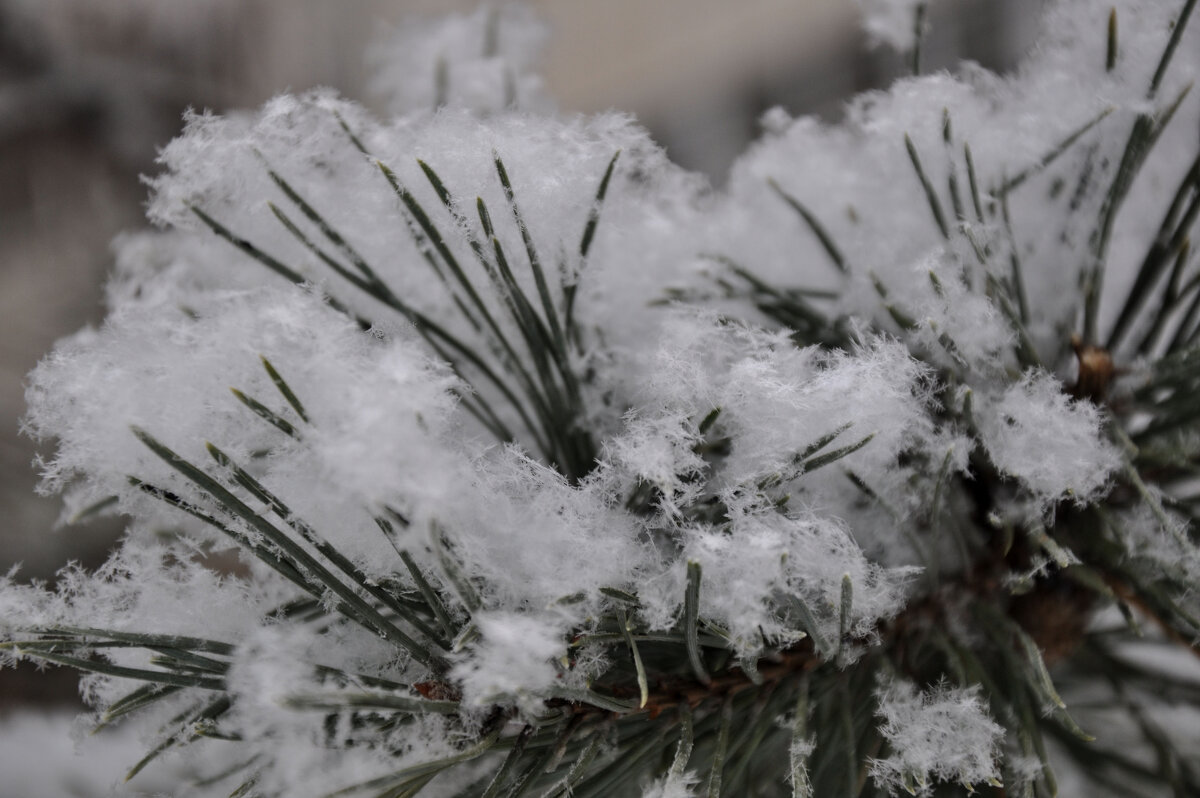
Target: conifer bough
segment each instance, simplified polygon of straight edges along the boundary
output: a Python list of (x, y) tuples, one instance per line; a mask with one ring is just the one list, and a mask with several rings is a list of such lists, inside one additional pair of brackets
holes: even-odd
[[(1197, 523), (1200, 458), (1200, 275), (1190, 246), (1200, 212), (1200, 103), (1188, 92), (1200, 66), (1193, 1), (1060, 2), (1045, 11), (1045, 42), (1011, 78), (964, 67), (958, 75), (916, 75), (851, 103), (837, 127), (774, 112), (719, 194), (675, 167), (632, 121), (616, 113), (581, 119), (551, 113), (529, 59), (543, 32), (523, 7), (504, 7), (404, 31), (379, 60), (398, 115), (386, 123), (327, 91), (276, 98), (255, 114), (190, 115), (185, 133), (163, 151), (149, 216), (165, 229), (120, 239), (106, 325), (63, 341), (30, 377), (27, 430), (58, 447), (42, 464), (45, 490), (64, 492), (69, 518), (118, 513), (130, 524), (120, 549), (95, 574), (68, 568), (52, 590), (8, 576), (0, 586), (3, 657), (78, 668), (98, 726), (137, 725), (153, 738), (128, 774), (190, 762), (174, 794), (260, 796), (544, 796), (1189, 795), (1200, 792), (1200, 558)], [(917, 69), (925, 3), (863, 1), (872, 35), (908, 50)], [(233, 550), (238, 566), (217, 572), (209, 555)]]

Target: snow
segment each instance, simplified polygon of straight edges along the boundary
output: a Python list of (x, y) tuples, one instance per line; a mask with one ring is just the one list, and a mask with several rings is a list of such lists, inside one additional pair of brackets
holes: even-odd
[(671, 774), (648, 785), (642, 794), (642, 798), (693, 798), (696, 794), (695, 789), (700, 781), (699, 777), (689, 772), (681, 775)]
[(647, 552), (639, 540), (641, 529), (637, 521), (614, 507), (614, 498), (594, 482), (571, 488), (562, 475), (509, 447), (478, 460), (470, 482), (463, 485), (454, 507), (442, 517), (456, 554), (485, 587), (482, 597), (486, 605), (498, 608), (545, 608), (581, 591), (588, 597), (575, 608), (599, 609), (599, 587), (631, 587), (630, 578)]
[(123, 784), (124, 776), (130, 767), (144, 756), (146, 747), (135, 731), (125, 726), (83, 740), (78, 721), (71, 714), (24, 711), (8, 714), (0, 723), (0, 770), (4, 775), (4, 793), (13, 796), (76, 796), (80, 798), (140, 798), (168, 794), (187, 772), (185, 767), (164, 768), (146, 774), (135, 783)]
[[(1067, 0), (1047, 9), (1043, 37), (1014, 74), (1002, 77), (966, 64), (960, 71), (899, 80), (887, 90), (861, 94), (846, 106), (846, 118), (836, 126), (805, 116), (786, 125), (776, 117), (769, 132), (735, 164), (724, 203), (726, 224), (713, 237), (712, 250), (729, 255), (770, 284), (842, 290), (845, 310), (895, 329), (874, 286), (877, 279), (901, 306), (929, 290), (918, 274), (951, 259), (980, 293), (988, 268), (996, 281), (1009, 278), (1009, 258), (990, 258), (987, 269), (978, 264), (967, 231), (979, 246), (1020, 256), (1031, 316), (1025, 325), (1045, 356), (1053, 360), (1062, 344), (1061, 328), (1074, 322), (1080, 273), (1091, 265), (1088, 254), (1092, 223), (1121, 156), (1134, 116), (1171, 103), (1197, 76), (1196, 31), (1188, 30), (1152, 103), (1146, 93), (1176, 12), (1175, 3), (1132, 0), (1115, 4), (1120, 26), (1120, 58), (1111, 73), (1103, 68), (1108, 7)], [(1112, 239), (1104, 319), (1129, 282), (1141, 256), (1133, 249), (1152, 236), (1178, 177), (1178, 165), (1194, 158), (1194, 133), (1200, 112), (1194, 103), (1185, 103), (1125, 205)], [(767, 183), (772, 179), (819, 220), (843, 254), (849, 273), (840, 276), (814, 234)], [(1016, 248), (1002, 222), (999, 191), (1009, 179), (1026, 172), (1091, 122), (1096, 122), (1051, 164), (1027, 179), (1008, 196)], [(951, 237), (943, 238), (906, 147), (907, 136), (937, 197)], [(975, 332), (959, 327), (947, 331), (968, 349), (989, 345), (991, 322)], [(985, 219), (977, 219), (970, 192), (965, 150), (969, 145)], [(948, 181), (953, 172), (965, 218), (957, 220)], [(903, 14), (908, 2), (887, 2), (878, 5)], [(1086, 171), (1092, 180), (1080, 187), (1075, 178)]]
[(1070, 400), (1058, 379), (1044, 373), (1028, 372), (1020, 381), (1010, 386), (981, 417), (980, 435), (991, 459), (1002, 472), (1023, 482), (1032, 494), (1045, 501), (1067, 497), (1083, 505), (1103, 492), (1120, 462), (1120, 454), (1103, 436), (1101, 414), (1091, 402)]
[(910, 683), (896, 679), (880, 686), (878, 715), (882, 721), (881, 731), (890, 748), (889, 756), (871, 761), (871, 775), (875, 781), (894, 795), (903, 790), (911, 794), (932, 795), (934, 786), (931, 780), (955, 781), (969, 788), (997, 780), (1000, 774), (997, 765), (998, 745), (1004, 730), (988, 716), (979, 688), (953, 688), (940, 684), (927, 692), (920, 691)]
[[(1009, 480), (997, 503), (1049, 518), (1062, 501), (1085, 505), (1104, 497), (1122, 463), (1102, 408), (1069, 397), (1066, 332), (1079, 326), (1078, 283), (1089, 267), (1087, 218), (1099, 207), (1132, 118), (1173, 95), (1197, 70), (1194, 31), (1152, 104), (1146, 92), (1171, 5), (1121, 0), (1122, 59), (1106, 73), (1087, 2), (1063, 0), (1048, 14), (1048, 42), (1017, 75), (1002, 78), (975, 68), (909, 80), (854, 100), (838, 126), (772, 113), (768, 134), (743, 157), (722, 194), (676, 167), (627, 115), (548, 116), (532, 66), (545, 31), (519, 6), (404, 29), (378, 60), (398, 116), (384, 121), (326, 90), (274, 98), (258, 112), (189, 115), (185, 134), (163, 149), (147, 215), (161, 230), (119, 238), (106, 323), (62, 341), (29, 377), (27, 431), (55, 447), (41, 465), (45, 492), (63, 492), (68, 516), (113, 496), (130, 529), (120, 551), (95, 575), (68, 569), (54, 591), (4, 578), (0, 590), (6, 636), (22, 621), (205, 636), (236, 643), (228, 683), (238, 708), (221, 722), (246, 733), (246, 750), (264, 756), (263, 788), (305, 796), (449, 752), (490, 704), (512, 705), (519, 721), (533, 719), (557, 690), (583, 688), (610, 664), (599, 649), (569, 645), (615, 607), (611, 588), (638, 595), (629, 615), (641, 629), (669, 630), (681, 622), (690, 563), (700, 565), (699, 615), (744, 663), (812, 636), (835, 642), (840, 666), (864, 654), (917, 590), (922, 567), (966, 568), (940, 529), (974, 524), (970, 502), (950, 489), (984, 464)], [(264, 524), (284, 535), (307, 529), (339, 550), (370, 580), (417, 590), (398, 552), (403, 549), (472, 631), (448, 655), (448, 678), (470, 708), (456, 729), (434, 716), (389, 731), (378, 752), (338, 750), (357, 730), (288, 707), (289, 696), (329, 687), (316, 666), (420, 685), (431, 668), (349, 620), (291, 623), (274, 611), (300, 593), (285, 577), (253, 561), (222, 577), (202, 563), (236, 536), (261, 544)], [(981, 783), (997, 778), (1000, 732), (977, 689), (939, 685), (924, 691), (896, 677), (876, 691), (887, 752), (870, 771), (883, 788), (931, 793), (933, 780)], [(578, 416), (556, 422), (590, 434), (600, 455), (589, 474), (560, 474), (511, 399), (547, 372), (545, 341), (523, 342), (517, 291), (499, 278), (498, 246), (539, 322), (566, 324), (569, 295), (579, 337), (557, 354), (580, 379)], [(774, 286), (834, 289), (823, 310), (848, 317), (841, 349), (798, 342), (748, 303), (719, 259), (725, 255)], [(1168, 136), (1113, 235), (1111, 284), (1128, 284), (1132, 247), (1160, 211), (1136, 200), (1171, 180), (1171, 159), (1195, 144)], [(1143, 511), (1124, 516), (1138, 560), (1161, 569), (1177, 554), (1159, 519)], [(874, 33), (899, 48), (910, 45), (912, 2), (864, 2)], [(1011, 233), (1000, 206), (1006, 182), (1097, 118), (1061, 158), (1011, 191)], [(101, 710), (130, 690), (128, 679), (90, 677), (87, 696)], [(845, 255), (843, 270), (781, 192), (810, 210)], [(203, 479), (240, 491), (249, 513), (224, 512)], [(1091, 163), (1097, 180), (1060, 197), (1052, 182)], [(677, 776), (646, 786), (647, 796), (687, 796), (695, 779)], [(210, 513), (223, 532), (162, 502), (163, 490)], [(515, 434), (501, 442), (470, 411), (484, 404)], [(978, 174), (980, 214), (968, 192), (966, 144)], [(136, 649), (104, 651), (116, 664), (139, 665)], [(189, 476), (146, 435), (201, 470)], [(594, 241), (584, 257), (584, 231), (599, 214)], [(158, 722), (180, 709), (176, 701), (149, 714)], [(555, 413), (550, 401), (530, 400), (534, 415)], [(795, 598), (810, 608), (816, 627), (797, 616)], [(498, 160), (513, 185), (511, 201), (499, 177)], [(596, 193), (614, 163), (603, 205)], [(346, 598), (319, 594), (327, 610)], [(1195, 102), (1181, 116), (1195, 129)]]
[[(31, 374), (27, 394), (32, 409), (24, 423), (39, 438), (53, 434), (59, 444), (54, 458), (43, 464), (43, 490), (54, 491), (71, 484), (66, 510), (71, 514), (109, 496), (120, 497), (120, 511), (152, 519), (159, 513), (158, 502), (129, 483), (130, 476), (188, 497), (193, 492), (187, 481), (133, 436), (131, 426), (140, 427), (192, 462), (219, 472), (204, 445), (211, 441), (237, 463), (264, 466), (263, 478), (290, 508), (319, 527), (345, 530), (333, 541), (366, 560), (378, 560), (386, 550), (366, 511), (392, 501), (421, 517), (446, 502), (447, 478), (459, 465), (441, 441), (455, 436), (450, 427), (457, 403), (449, 391), (457, 383), (444, 367), (423, 356), (411, 343), (412, 332), (399, 327), (392, 334), (364, 335), (351, 321), (308, 292), (277, 287), (195, 294), (186, 308), (136, 305), (114, 312), (100, 330), (86, 330), (65, 342)], [(231, 393), (231, 387), (265, 405), (299, 431), (292, 438), (259, 417)], [(297, 395), (310, 421), (304, 421), (281, 395), (261, 360), (269, 361)], [(396, 397), (385, 406), (376, 401), (383, 395)]]
[[(552, 662), (566, 653), (559, 625), (527, 613), (493, 612), (474, 616), (482, 638), (451, 673), (461, 683), (466, 702), (480, 706), (511, 702), (528, 692), (543, 692), (554, 685), (557, 674)], [(538, 703), (535, 699), (529, 707), (536, 712)]]

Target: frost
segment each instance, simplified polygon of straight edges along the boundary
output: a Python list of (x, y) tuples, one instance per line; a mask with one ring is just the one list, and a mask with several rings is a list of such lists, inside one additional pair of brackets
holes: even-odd
[(804, 738), (794, 737), (788, 748), (788, 754), (790, 765), (788, 780), (792, 787), (794, 795), (806, 798), (811, 798), (812, 788), (807, 768), (807, 763), (815, 748), (815, 742), (810, 738)]
[(979, 419), (981, 439), (995, 465), (1003, 472), (1018, 479), (1034, 495), (1044, 502), (1069, 497), (1078, 503), (1085, 503), (1102, 493), (1120, 462), (1120, 454), (1102, 435), (1103, 419), (1098, 409), (1087, 401), (1071, 401), (1057, 379), (1043, 373), (1030, 372), (987, 406)]
[(1004, 730), (988, 716), (979, 688), (953, 688), (940, 684), (928, 692), (921, 692), (911, 683), (895, 680), (880, 686), (878, 715), (883, 722), (880, 729), (891, 749), (887, 757), (871, 761), (871, 774), (878, 784), (894, 795), (902, 789), (912, 794), (933, 795), (934, 784), (930, 780), (955, 781), (969, 788), (973, 785), (998, 780), (1000, 774), (997, 767), (998, 747)]
[[(1196, 583), (1200, 578), (1200, 549), (1190, 537), (1188, 520), (1177, 513), (1165, 509), (1161, 515), (1144, 506), (1121, 513), (1121, 525), (1131, 558), (1138, 569), (1147, 575), (1167, 573), (1189, 583)], [(1177, 599), (1190, 608), (1200, 607), (1200, 596), (1193, 592)], [(1158, 501), (1162, 502), (1162, 496), (1155, 496)]]
[(699, 777), (693, 773), (687, 772), (681, 775), (673, 773), (648, 785), (642, 793), (642, 798), (692, 798), (697, 794), (695, 788), (700, 781)]
[[(186, 557), (186, 551), (157, 544), (126, 542), (119, 553), (92, 574), (72, 565), (58, 573), (56, 591), (50, 592), (41, 587), (16, 584), (10, 577), (0, 581), (0, 608), (4, 609), (6, 633), (22, 627), (61, 625), (113, 629), (120, 631), (216, 638), (241, 636), (256, 627), (255, 613), (265, 612), (285, 594), (275, 585), (224, 577)], [(119, 661), (127, 656), (120, 648), (105, 653)]]

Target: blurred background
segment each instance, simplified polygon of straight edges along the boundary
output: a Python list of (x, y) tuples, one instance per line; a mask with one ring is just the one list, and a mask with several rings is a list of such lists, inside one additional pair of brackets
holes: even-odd
[[(411, 16), (474, 10), (475, 0), (0, 0), (0, 573), (21, 562), (21, 577), (48, 579), (70, 559), (99, 564), (121, 529), (113, 522), (58, 530), (58, 499), (36, 496), (35, 443), (17, 434), (26, 374), (58, 338), (102, 319), (101, 286), (110, 262), (109, 243), (115, 234), (141, 226), (145, 192), (138, 175), (153, 173), (156, 149), (176, 135), (184, 108), (228, 109), (256, 106), (275, 93), (324, 85), (378, 108), (366, 89), (370, 75), (363, 56), (371, 41)], [(887, 84), (910, 69), (904, 55), (867, 45), (851, 0), (532, 0), (553, 28), (543, 71), (549, 91), (563, 112), (593, 112), (614, 108), (634, 113), (679, 164), (705, 173), (719, 187), (733, 159), (759, 133), (759, 117), (772, 106), (835, 120), (846, 97)], [(929, 72), (969, 58), (997, 71), (1009, 69), (1035, 34), (1038, 0), (931, 0), (921, 66)], [(0, 716), (31, 703), (77, 703), (73, 674), (0, 671)]]

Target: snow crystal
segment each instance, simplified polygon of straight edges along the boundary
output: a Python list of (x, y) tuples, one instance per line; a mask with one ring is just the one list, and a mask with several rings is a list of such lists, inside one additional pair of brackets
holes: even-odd
[(1015, 335), (1011, 325), (994, 302), (969, 286), (970, 272), (963, 269), (960, 260), (942, 251), (931, 259), (916, 263), (908, 291), (897, 292), (897, 304), (912, 316), (917, 326), (910, 339), (935, 362), (958, 371), (995, 377), (997, 372), (1011, 365)]
[[(870, 638), (879, 622), (893, 615), (904, 606), (910, 569), (885, 569), (868, 560), (843, 527), (833, 520), (812, 517), (788, 518), (774, 512), (735, 517), (727, 531), (692, 530), (685, 548), (686, 557), (702, 565), (701, 615), (722, 624), (741, 655), (751, 655), (767, 644), (784, 647), (800, 639), (795, 617), (789, 625), (780, 619), (779, 594), (799, 595), (811, 608), (823, 637), (830, 642), (839, 640), (842, 579), (848, 576), (854, 589), (848, 631), (852, 636)], [(681, 583), (675, 598), (683, 596)]]
[(978, 415), (979, 434), (991, 460), (1002, 472), (1017, 479), (1037, 498), (1047, 502), (1070, 496), (1076, 503), (1085, 503), (1101, 495), (1108, 485), (1110, 477), (1120, 464), (1120, 454), (1102, 435), (1103, 418), (1099, 409), (1088, 401), (1071, 401), (1059, 380), (1043, 372), (1031, 371), (993, 400), (981, 403)]
[[(685, 476), (697, 467), (688, 437), (679, 437), (679, 429), (691, 429), (691, 443), (698, 439), (698, 425), (709, 413), (719, 409), (715, 428), (731, 440), (720, 474), (723, 485), (733, 490), (773, 474), (787, 473), (795, 456), (827, 435), (842, 430), (831, 450), (870, 438), (869, 443), (846, 457), (845, 464), (874, 476), (891, 465), (898, 450), (931, 433), (932, 426), (925, 414), (929, 401), (926, 370), (899, 344), (876, 339), (850, 353), (795, 347), (785, 334), (764, 332), (682, 312), (663, 325), (661, 346), (647, 359), (639, 397), (638, 423), (625, 431), (630, 440), (619, 439), (614, 453), (627, 459), (648, 478), (665, 479), (666, 452), (673, 452), (675, 474)], [(646, 436), (666, 436), (657, 441), (633, 438), (635, 430)], [(661, 421), (647, 422), (652, 410)]]
[(689, 771), (679, 775), (673, 772), (662, 778), (654, 781), (643, 790), (642, 798), (692, 798), (697, 794), (695, 790), (700, 781), (700, 777)]
[(559, 624), (530, 613), (504, 612), (477, 613), (473, 618), (480, 632), (481, 640), (472, 646), (469, 657), (465, 657), (453, 668), (452, 675), (461, 682), (465, 701), (479, 705), (510, 701), (530, 692), (543, 691), (554, 683), (557, 675), (553, 660), (565, 653), (565, 645)]
[(586, 603), (571, 605), (578, 609), (596, 605), (599, 587), (626, 585), (640, 560), (639, 528), (629, 515), (618, 511), (599, 485), (570, 486), (562, 475), (509, 447), (477, 461), (470, 482), (461, 486), (456, 499), (441, 516), (456, 555), (471, 576), (479, 578), (484, 587), (483, 599), (488, 605), (503, 608), (526, 607), (535, 610), (555, 605), (559, 600), (583, 592)]
[[(1064, 343), (1062, 328), (1076, 323), (1080, 274), (1092, 267), (1093, 227), (1137, 115), (1166, 107), (1200, 74), (1200, 28), (1189, 26), (1152, 104), (1146, 92), (1177, 13), (1175, 4), (1125, 0), (1113, 4), (1120, 22), (1121, 52), (1113, 71), (1104, 70), (1106, 8), (1100, 11), (1085, 0), (1061, 0), (1047, 11), (1044, 38), (1017, 72), (1004, 78), (974, 67), (900, 80), (885, 91), (863, 94), (848, 103), (844, 122), (833, 126), (802, 116), (780, 131), (780, 121), (736, 163), (709, 249), (727, 255), (772, 285), (838, 289), (841, 308), (892, 329), (895, 322), (885, 308), (913, 284), (913, 273), (936, 252), (973, 264), (976, 246), (992, 253), (972, 292), (985, 294), (986, 279), (998, 284), (1012, 280), (1010, 256), (1017, 256), (1028, 302), (1027, 330), (1040, 351), (1057, 353)], [(1108, 264), (1101, 320), (1111, 318), (1137, 268), (1178, 179), (1178, 164), (1191, 161), (1200, 106), (1185, 102), (1135, 184), (1112, 233)], [(839, 249), (848, 273), (841, 275), (809, 226), (770, 185), (771, 180), (812, 215)], [(878, 20), (891, 13), (905, 18), (915, 3), (904, 0), (872, 2)], [(942, 234), (910, 153), (915, 153), (945, 221), (948, 235)], [(982, 219), (977, 213), (968, 178), (967, 146), (970, 150)], [(904, 38), (913, 27), (892, 22), (881, 26)], [(1005, 221), (1001, 200), (1007, 194), (1011, 225)], [(879, 286), (890, 296), (881, 302)]]
[[(644, 574), (640, 586), (644, 616), (653, 627), (670, 625), (683, 595), (685, 561), (692, 560), (702, 565), (701, 609), (705, 616), (721, 623), (743, 655), (759, 650), (765, 639), (785, 645), (797, 631), (780, 620), (775, 594), (799, 592), (812, 604), (824, 631), (836, 638), (842, 577), (849, 574), (857, 592), (851, 617), (854, 633), (869, 636), (875, 624), (902, 607), (909, 571), (869, 563), (847, 526), (823, 514), (842, 489), (854, 490), (843, 474), (851, 468), (884, 486), (900, 451), (927, 446), (933, 438), (925, 370), (898, 345), (877, 339), (849, 353), (797, 348), (783, 336), (724, 323), (704, 314), (677, 313), (664, 325), (660, 348), (647, 358), (635, 413), (605, 448), (611, 470), (631, 474), (661, 490), (656, 507), (663, 523), (677, 526), (682, 553), (657, 576)], [(842, 433), (810, 456), (859, 445), (828, 467), (807, 473), (797, 459), (809, 448), (838, 431)], [(726, 523), (711, 527), (687, 523), (687, 511), (706, 496), (721, 500)], [(783, 513), (757, 486), (770, 482), (813, 499)], [(721, 440), (721, 455), (706, 460), (697, 453), (707, 440)], [(838, 502), (838, 513), (849, 517), (849, 506)], [(699, 430), (706, 419), (715, 419), (704, 433)]]
[(998, 779), (997, 755), (1003, 729), (988, 716), (979, 688), (953, 688), (943, 684), (921, 693), (913, 684), (896, 679), (880, 686), (878, 715), (882, 721), (880, 729), (890, 748), (890, 754), (886, 758), (872, 760), (871, 775), (880, 786), (895, 795), (902, 789), (912, 794), (933, 795), (933, 785), (930, 780), (956, 781), (966, 786)]
[[(527, 246), (498, 175), (497, 159), (502, 161), (557, 313), (565, 316), (566, 292), (572, 290), (583, 359), (605, 378), (599, 390), (608, 393), (628, 375), (609, 356), (636, 351), (654, 333), (657, 315), (647, 311), (651, 302), (695, 271), (695, 245), (678, 234), (683, 224), (693, 224), (702, 181), (669, 164), (663, 152), (627, 116), (611, 113), (591, 117), (557, 118), (508, 113), (481, 119), (459, 108), (376, 123), (360, 107), (323, 92), (275, 98), (259, 114), (191, 115), (185, 133), (161, 151), (165, 173), (153, 179), (149, 216), (160, 224), (200, 233), (191, 240), (154, 243), (132, 238), (118, 255), (120, 289), (109, 298), (180, 300), (190, 292), (284, 283), (280, 274), (206, 229), (220, 224), (301, 280), (314, 283), (352, 313), (377, 324), (421, 314), (470, 347), (487, 351), (494, 345), (478, 333), (486, 312), (508, 341), (523, 341), (498, 281), (495, 248), (501, 248), (521, 291), (541, 305)], [(460, 272), (448, 271), (378, 166), (385, 164), (425, 215)], [(477, 388), (530, 449), (534, 448), (515, 412), (486, 379), (476, 379)], [(604, 410), (613, 404), (599, 400), (593, 410), (597, 423), (612, 423), (621, 411)], [(596, 195), (610, 164), (614, 167), (602, 206)], [(347, 247), (306, 221), (310, 211)], [(480, 207), (489, 215), (496, 242), (487, 242)], [(581, 251), (585, 230), (597, 219), (586, 259)], [(434, 176), (450, 195), (447, 209), (433, 183)], [(376, 277), (365, 286), (360, 276), (364, 265)]]
[[(447, 432), (457, 404), (448, 391), (457, 383), (443, 368), (426, 359), (404, 333), (386, 340), (364, 335), (344, 316), (301, 290), (262, 290), (198, 295), (187, 308), (135, 307), (113, 313), (101, 330), (87, 330), (64, 342), (29, 376), (27, 428), (36, 436), (57, 439), (57, 454), (43, 465), (43, 490), (69, 489), (69, 512), (116, 495), (122, 510), (151, 519), (163, 516), (162, 504), (128, 483), (129, 475), (182, 496), (195, 495), (195, 488), (134, 436), (131, 426), (142, 429), (198, 466), (214, 467), (205, 442), (212, 442), (237, 463), (266, 467), (258, 479), (316, 527), (342, 531), (332, 541), (367, 560), (378, 560), (388, 549), (365, 512), (390, 502), (423, 518), (430, 503), (441, 507), (457, 467)], [(230, 393), (231, 387), (268, 409), (294, 433), (286, 434)], [(298, 399), (307, 418), (291, 407), (261, 360), (270, 362)]]

